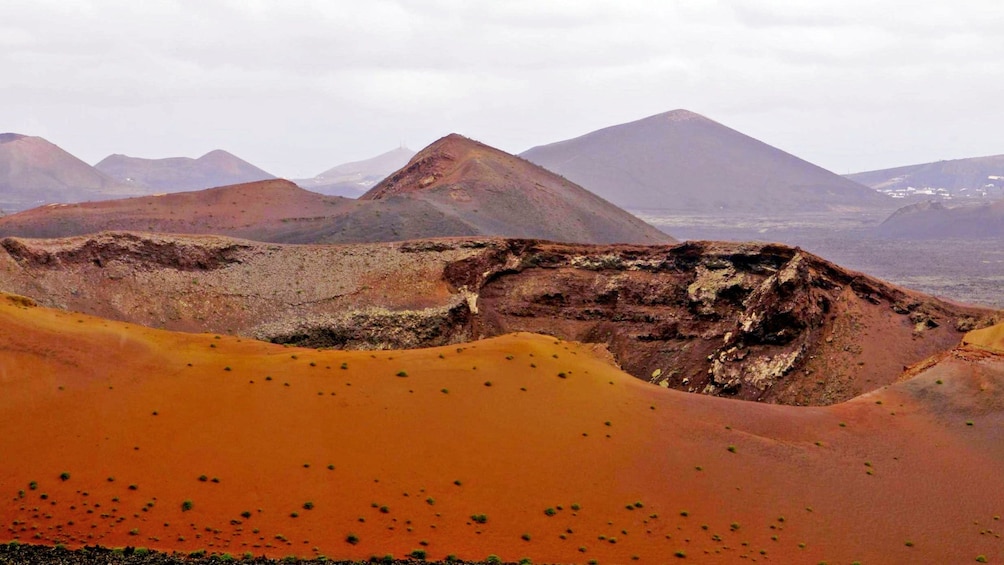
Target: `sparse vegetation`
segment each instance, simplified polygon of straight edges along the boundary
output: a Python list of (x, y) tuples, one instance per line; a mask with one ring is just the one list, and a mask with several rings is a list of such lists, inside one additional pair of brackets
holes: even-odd
[(484, 524), (487, 522), (488, 518), (486, 514), (475, 514), (470, 517), (473, 522), (480, 524)]
[(192, 510), (192, 509), (194, 505), (192, 500), (188, 499), (187, 499), (182, 502), (181, 507), (181, 511), (186, 512)]
[(62, 472), (59, 476), (60, 480), (63, 481), (68, 481), (70, 478), (70, 473), (66, 472)]

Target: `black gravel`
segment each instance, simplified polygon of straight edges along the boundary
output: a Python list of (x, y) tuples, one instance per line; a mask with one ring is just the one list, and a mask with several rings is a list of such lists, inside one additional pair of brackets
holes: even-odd
[[(255, 557), (248, 559), (237, 557), (231, 558), (218, 555), (211, 555), (194, 557), (180, 553), (170, 554), (144, 550), (139, 550), (129, 547), (115, 550), (101, 547), (87, 547), (76, 550), (69, 550), (64, 548), (13, 543), (14, 544), (0, 544), (0, 565), (277, 565), (318, 564), (323, 563), (333, 565), (372, 565), (376, 563), (387, 565), (414, 565), (425, 562), (413, 559), (403, 560), (363, 562), (295, 559), (291, 558), (273, 559), (262, 557)], [(479, 565), (473, 562), (451, 562), (460, 565)]]

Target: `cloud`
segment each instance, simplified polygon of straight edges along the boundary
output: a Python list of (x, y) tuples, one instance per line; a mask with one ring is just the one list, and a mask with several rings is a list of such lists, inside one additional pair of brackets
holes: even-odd
[(996, 70), (1004, 56), (1004, 16), (994, 2), (928, 3), (905, 2), (697, 1), (662, 2), (590, 0), (475, 2), (457, 0), (341, 1), (154, 0), (146, 2), (41, 0), (0, 5), (0, 123), (44, 129), (53, 140), (92, 163), (112, 151), (148, 156), (193, 155), (221, 146), (275, 173), (290, 176), (313, 174), (340, 162), (371, 156), (405, 141), (417, 147), (455, 130), (512, 152), (678, 107), (691, 109), (819, 163), (842, 171), (893, 165), (950, 155), (1001, 152), (994, 132), (1001, 127), (1004, 80)]

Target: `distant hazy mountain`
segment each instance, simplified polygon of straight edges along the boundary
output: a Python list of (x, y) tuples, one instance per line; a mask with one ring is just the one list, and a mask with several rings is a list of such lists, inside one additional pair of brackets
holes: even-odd
[(925, 202), (914, 204), (900, 208), (875, 229), (878, 234), (885, 237), (909, 239), (984, 238), (997, 238), (1004, 237), (1004, 200), (980, 205), (948, 206), (941, 202)]
[(0, 209), (7, 211), (19, 210), (53, 202), (75, 202), (116, 198), (140, 193), (141, 191), (129, 187), (104, 174), (43, 138), (3, 132), (0, 136)]
[(670, 236), (568, 181), (519, 158), (453, 134), (425, 148), (410, 163), (359, 200), (311, 193), (286, 180), (268, 180), (203, 190), (92, 203), (41, 207), (0, 218), (0, 236), (59, 237), (118, 230), (195, 234), (217, 234), (269, 242), (328, 243), (396, 241), (421, 238), (464, 236), (501, 236), (580, 243), (666, 243), (674, 241)]
[(636, 121), (603, 129), (572, 139), (530, 149), (521, 156), (561, 175), (612, 202), (625, 208), (696, 212), (761, 213), (883, 207), (893, 205), (888, 197), (695, 113), (684, 110), (676, 110)]
[(981, 198), (1004, 199), (1004, 155), (990, 156), (941, 161), (845, 175), (850, 179), (898, 198), (922, 197)]
[(433, 143), (414, 156), (406, 166), (387, 178), (361, 197), (361, 201), (407, 201), (426, 202), (473, 227), (478, 235), (535, 238), (567, 242), (624, 243), (663, 243), (673, 241), (671, 237), (581, 187), (523, 159), (456, 134), (452, 134)]
[(274, 176), (223, 150), (214, 150), (196, 159), (181, 157), (154, 159), (137, 158), (119, 154), (111, 155), (95, 165), (98, 170), (127, 184), (141, 188), (146, 192), (170, 192), (185, 191), (264, 180), (274, 179)]
[(414, 151), (404, 147), (400, 147), (372, 158), (364, 160), (342, 164), (325, 171), (313, 178), (296, 180), (296, 184), (305, 189), (324, 194), (357, 198), (389, 175), (407, 164), (410, 159), (415, 155)]

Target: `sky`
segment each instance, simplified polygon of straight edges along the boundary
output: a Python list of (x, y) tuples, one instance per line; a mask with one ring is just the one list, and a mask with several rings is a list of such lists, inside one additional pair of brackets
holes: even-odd
[(1004, 8), (996, 1), (790, 0), (497, 0), (197, 0), (4, 0), (0, 5), (0, 131), (42, 136), (91, 164), (113, 153), (149, 158), (197, 156), (222, 147), (277, 176), (307, 178), (340, 163), (371, 157), (403, 144), (416, 150), (453, 131), (513, 153), (674, 109), (689, 109), (840, 174), (944, 159), (1004, 154)]

